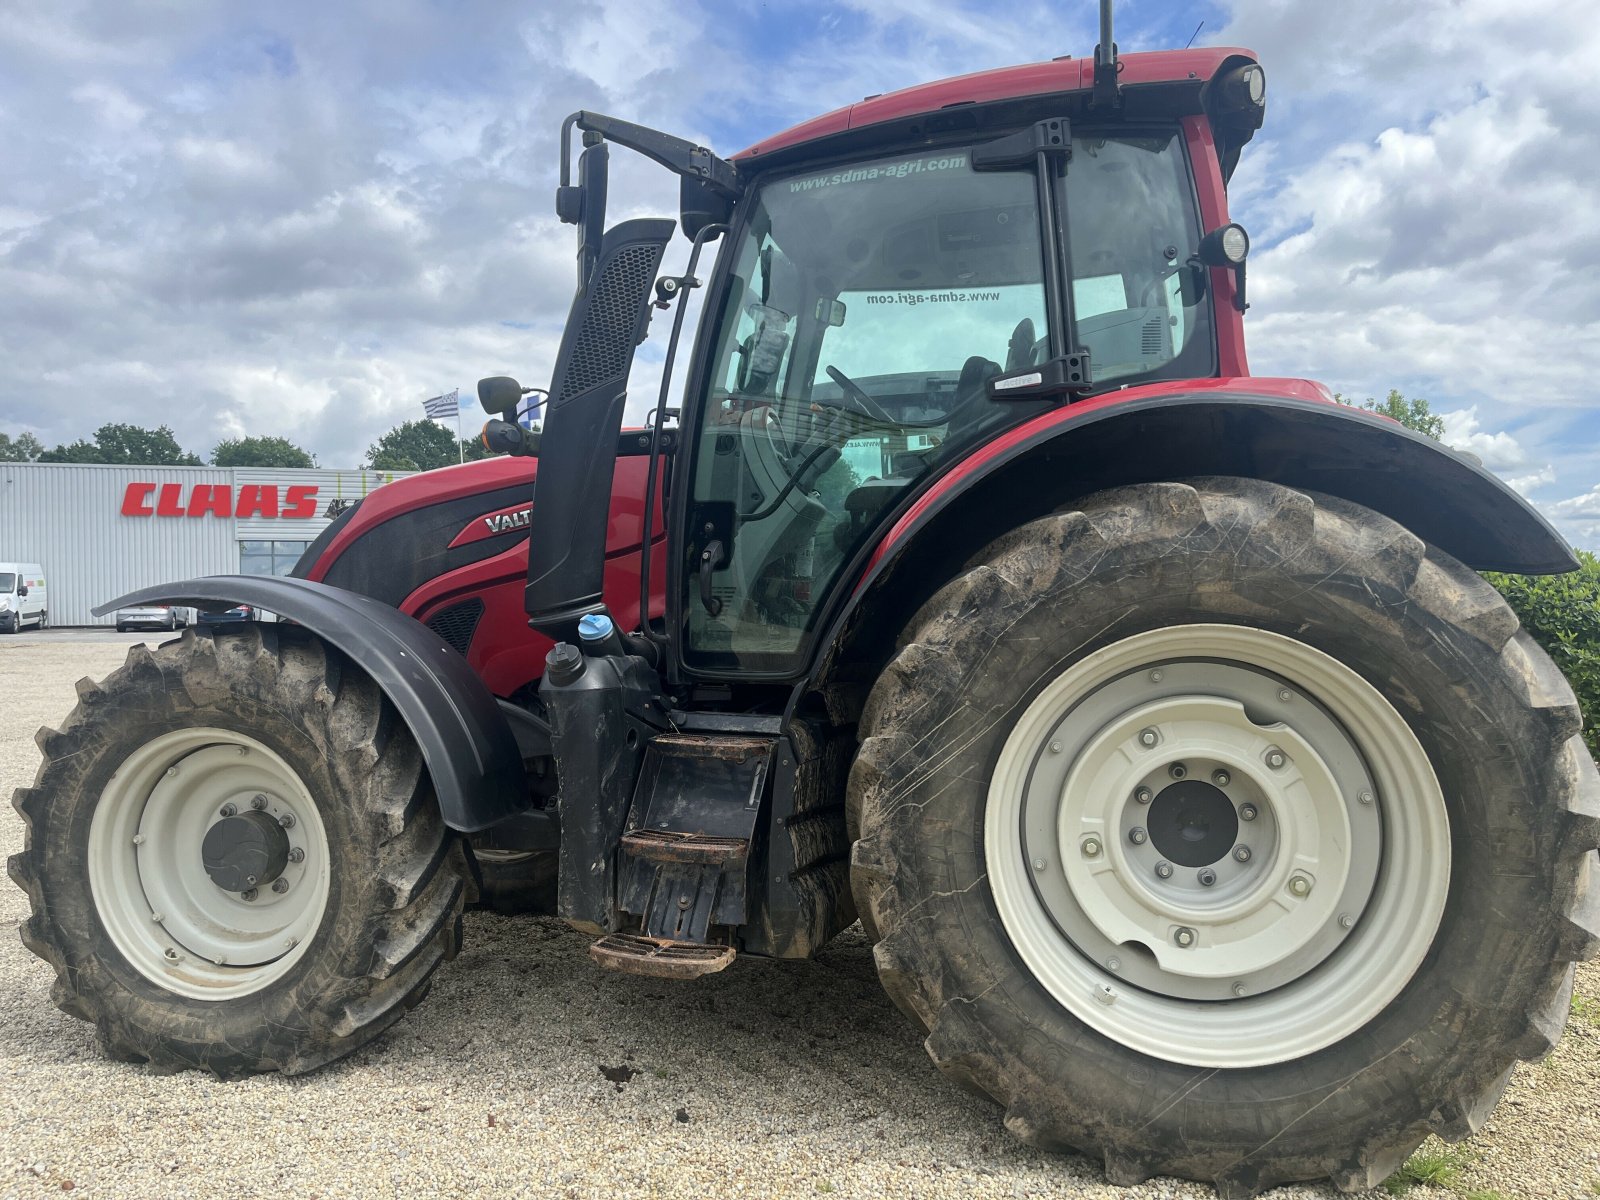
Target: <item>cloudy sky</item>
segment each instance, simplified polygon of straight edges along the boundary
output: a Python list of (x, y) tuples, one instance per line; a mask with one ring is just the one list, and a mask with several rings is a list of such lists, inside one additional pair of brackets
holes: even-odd
[[(580, 106), (652, 124), (731, 152), (783, 126), (867, 95), (954, 73), (1093, 49), (1095, 6), (872, 0), (786, 5), (729, 2), (446, 3), (421, 0), (280, 0), (272, 6), (186, 0), (0, 0), (0, 431), (69, 442), (108, 420), (173, 425), (185, 447), (207, 455), (219, 439), (247, 433), (290, 436), (331, 465), (355, 465), (379, 432), (419, 413), (418, 399), (498, 372), (544, 381), (573, 287), (573, 236), (552, 214), (557, 126)], [(1583, 0), (1346, 0), (1121, 0), (1117, 38), (1124, 51), (1197, 44), (1251, 46), (1268, 69), (1269, 117), (1234, 178), (1233, 212), (1252, 232), (1250, 344), (1254, 372), (1317, 377), (1348, 396), (1418, 395), (1446, 415), (1448, 438), (1512, 481), (1580, 545), (1600, 547), (1600, 103), (1589, 69), (1600, 56), (1600, 23)], [(617, 154), (612, 217), (676, 211), (673, 180)]]

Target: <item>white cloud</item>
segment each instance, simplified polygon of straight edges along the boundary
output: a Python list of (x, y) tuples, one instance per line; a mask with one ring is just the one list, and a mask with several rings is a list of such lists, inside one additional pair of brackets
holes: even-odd
[(1441, 413), (1440, 418), (1444, 425), (1443, 442), (1452, 448), (1474, 453), (1487, 468), (1502, 474), (1528, 467), (1531, 462), (1528, 452), (1513, 435), (1503, 431), (1492, 433), (1483, 430), (1480, 425), (1477, 405), (1467, 409)]

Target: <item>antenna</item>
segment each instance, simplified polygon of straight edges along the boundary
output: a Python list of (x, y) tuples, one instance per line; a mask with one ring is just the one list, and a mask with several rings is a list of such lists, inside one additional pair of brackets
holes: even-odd
[(1185, 50), (1191, 47), (1195, 39), (1205, 24), (1205, 20), (1201, 20), (1185, 46)]
[(1092, 105), (1096, 107), (1106, 106), (1115, 107), (1120, 106), (1120, 95), (1117, 77), (1120, 66), (1117, 55), (1117, 48), (1113, 39), (1112, 0), (1100, 0), (1100, 43), (1095, 47)]

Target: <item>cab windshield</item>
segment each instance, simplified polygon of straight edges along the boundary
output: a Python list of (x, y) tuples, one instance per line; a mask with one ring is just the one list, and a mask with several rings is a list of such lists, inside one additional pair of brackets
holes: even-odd
[(10, 594), (14, 592), (16, 587), (16, 576), (11, 573), (0, 573), (0, 595)]
[(1199, 239), (1188, 169), (1176, 132), (1112, 138), (1077, 137), (1068, 169), (1043, 184), (1032, 169), (978, 170), (969, 147), (890, 157), (775, 179), (762, 187), (743, 225), (717, 326), (691, 462), (690, 541), (685, 547), (685, 660), (701, 669), (787, 670), (805, 650), (824, 598), (844, 565), (912, 484), (949, 457), (1046, 407), (1048, 402), (991, 399), (987, 381), (1066, 352), (1051, 341), (1041, 234), (1041, 195), (1067, 220), (1070, 294), (1052, 302), (1073, 319), (1074, 349), (1089, 349), (1095, 382), (1209, 372), (1213, 353), (1205, 309), (1181, 275)]

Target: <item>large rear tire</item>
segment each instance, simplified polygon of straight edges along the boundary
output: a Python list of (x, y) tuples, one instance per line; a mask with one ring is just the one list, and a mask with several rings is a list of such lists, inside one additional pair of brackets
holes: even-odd
[(93, 1023), (108, 1054), (169, 1069), (204, 1068), (224, 1078), (267, 1069), (293, 1074), (315, 1068), (371, 1040), (423, 997), (434, 970), (458, 950), (467, 874), (462, 845), (443, 823), (417, 743), (375, 684), (338, 653), (301, 629), (254, 625), (214, 636), (189, 632), (153, 652), (139, 644), (103, 685), (81, 680), (78, 705), (59, 729), (42, 729), (36, 738), (45, 757), (32, 788), (17, 789), (12, 802), (28, 828), (24, 850), (9, 860), (10, 873), (32, 901), (22, 941), (57, 971), (52, 997), (62, 1010)]
[(925, 606), (868, 701), (850, 787), (854, 887), (889, 995), (928, 1030), (927, 1050), (946, 1075), (1006, 1106), (1005, 1124), (1027, 1143), (1093, 1154), (1117, 1184), (1166, 1173), (1214, 1183), (1226, 1197), (1325, 1176), (1347, 1191), (1380, 1183), (1430, 1131), (1455, 1141), (1478, 1129), (1518, 1061), (1547, 1054), (1563, 1030), (1576, 962), (1600, 949), (1600, 788), (1570, 688), (1488, 584), (1392, 522), (1352, 504), (1251, 480), (1209, 479), (1117, 489), (1006, 535)]

